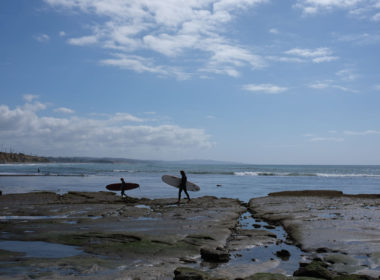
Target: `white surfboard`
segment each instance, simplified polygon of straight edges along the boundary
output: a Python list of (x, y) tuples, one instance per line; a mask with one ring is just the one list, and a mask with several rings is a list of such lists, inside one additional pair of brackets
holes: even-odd
[[(162, 177), (162, 181), (171, 186), (178, 188), (181, 182), (181, 178), (175, 176), (169, 175), (163, 175)], [(199, 191), (200, 189), (201, 188), (197, 185), (191, 182), (187, 181), (186, 187), (188, 191)]]

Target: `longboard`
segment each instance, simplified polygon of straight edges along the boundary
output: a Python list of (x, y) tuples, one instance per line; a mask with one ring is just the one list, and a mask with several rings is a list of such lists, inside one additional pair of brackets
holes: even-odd
[[(171, 186), (178, 188), (181, 182), (181, 178), (175, 176), (169, 175), (163, 175), (162, 177), (162, 181)], [(199, 191), (200, 189), (201, 188), (197, 185), (191, 182), (187, 181), (186, 186), (187, 190), (190, 191)]]
[[(120, 183), (113, 183), (115, 184), (110, 184), (106, 186), (107, 189), (113, 191), (121, 191), (122, 184)], [(133, 183), (125, 183), (125, 190), (131, 190), (139, 187), (139, 184)]]

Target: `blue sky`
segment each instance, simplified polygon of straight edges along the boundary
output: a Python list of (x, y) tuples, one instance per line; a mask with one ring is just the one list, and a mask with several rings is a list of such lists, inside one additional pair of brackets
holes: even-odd
[(191, 159), (210, 159), (262, 164), (380, 164), (380, 70), (380, 0), (162, 0), (2, 0), (0, 4), (0, 148), (42, 155), (65, 156), (104, 156), (170, 160)]

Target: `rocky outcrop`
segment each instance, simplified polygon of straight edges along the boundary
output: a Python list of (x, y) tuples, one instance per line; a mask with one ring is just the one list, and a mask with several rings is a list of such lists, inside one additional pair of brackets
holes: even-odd
[(203, 260), (210, 262), (228, 262), (230, 258), (230, 254), (226, 250), (219, 248), (215, 249), (209, 248), (201, 248), (200, 253)]

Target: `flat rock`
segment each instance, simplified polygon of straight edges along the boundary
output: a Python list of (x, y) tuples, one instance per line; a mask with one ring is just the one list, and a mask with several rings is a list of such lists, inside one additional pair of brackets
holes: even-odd
[(129, 198), (125, 200), (111, 192), (70, 192), (64, 195), (46, 192), (35, 193), (4, 195), (0, 197), (0, 241), (46, 242), (72, 246), (84, 251), (82, 255), (56, 259), (28, 257), (0, 249), (0, 278), (24, 279), (24, 275), (34, 278), (58, 279), (62, 277), (66, 279), (82, 277), (84, 279), (126, 279), (172, 279), (174, 269), (182, 264), (184, 259), (200, 260), (200, 248), (207, 246), (213, 248), (225, 246), (242, 212), (246, 210), (238, 200), (225, 198), (220, 199), (209, 196), (193, 199), (188, 203), (177, 205), (176, 198), (168, 199), (139, 199)]
[(380, 251), (380, 195), (346, 195), (336, 191), (301, 191), (289, 192), (274, 193), (266, 197), (250, 199), (249, 207), (257, 217), (281, 224), (296, 244), (306, 251), (311, 252), (319, 252), (322, 258), (327, 257), (331, 254), (346, 255), (356, 258), (357, 262), (345, 262), (344, 258), (338, 258), (334, 266), (341, 272), (365, 274), (377, 277), (380, 276), (380, 265), (376, 261)]

